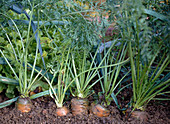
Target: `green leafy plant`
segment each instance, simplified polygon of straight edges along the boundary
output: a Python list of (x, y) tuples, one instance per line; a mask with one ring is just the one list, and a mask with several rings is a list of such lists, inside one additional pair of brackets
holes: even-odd
[[(73, 96), (78, 97), (78, 99), (80, 99), (80, 104), (78, 101), (78, 100), (73, 99), (72, 102), (73, 105), (71, 106), (75, 106), (75, 109), (72, 110), (73, 114), (75, 111), (75, 116), (77, 113), (80, 114), (77, 112), (87, 113), (86, 110), (82, 110), (88, 106), (88, 103), (86, 99), (85, 101), (81, 100), (86, 98), (90, 95), (91, 91), (91, 88), (105, 76), (100, 77), (97, 79), (91, 84), (90, 83), (96, 76), (97, 78), (98, 70), (102, 68), (109, 67), (117, 66), (124, 63), (128, 61), (129, 60), (122, 61), (115, 63), (110, 63), (109, 65), (105, 65), (103, 66), (102, 64), (108, 55), (110, 51), (111, 51), (114, 44), (112, 44), (112, 45), (104, 56), (100, 63), (96, 64), (95, 62), (98, 51), (98, 49), (95, 53), (94, 56), (86, 50), (84, 50), (83, 59), (77, 63), (75, 63), (74, 54), (72, 54), (72, 69), (70, 69), (72, 77), (75, 78), (76, 78), (75, 83), (75, 87), (71, 89)], [(79, 103), (80, 105), (80, 106), (85, 103), (86, 107), (78, 107), (77, 108), (76, 103)], [(92, 59), (90, 64), (87, 59), (89, 53)], [(77, 75), (80, 75), (78, 78)], [(81, 103), (82, 101), (84, 102), (82, 103)], [(87, 73), (84, 73), (85, 72)], [(81, 108), (83, 109), (80, 109)], [(76, 110), (77, 109), (79, 110)]]
[[(157, 25), (155, 25), (155, 21), (157, 22), (161, 22), (161, 25), (169, 25), (168, 16), (169, 15), (161, 13), (161, 11), (155, 11), (150, 7), (154, 1), (149, 1), (152, 3), (146, 3), (146, 1), (136, 0), (128, 0), (124, 1), (118, 12), (121, 16), (117, 20), (117, 24), (120, 26), (121, 32), (120, 38), (127, 43), (129, 48), (128, 53), (130, 57), (133, 92), (132, 102), (131, 100), (132, 111), (131, 113), (133, 117), (140, 118), (140, 120), (144, 121), (148, 120), (146, 112), (142, 112), (140, 115), (140, 111), (133, 111), (139, 109), (144, 110), (149, 101), (153, 99), (157, 95), (161, 94), (168, 93), (165, 89), (169, 86), (169, 79), (163, 79), (165, 78), (160, 79), (163, 72), (169, 63), (168, 57), (169, 58), (168, 52), (166, 44), (167, 34), (165, 33), (161, 34), (157, 33), (162, 30), (158, 30)], [(153, 68), (156, 62), (157, 67)], [(162, 52), (164, 54), (162, 57)]]
[(170, 61), (169, 59), (169, 55), (164, 54), (161, 58), (160, 62), (157, 64), (155, 69), (151, 68), (154, 63), (159, 52), (159, 49), (155, 54), (153, 58), (151, 59), (149, 63), (141, 63), (141, 61), (139, 59), (140, 55), (138, 55), (136, 56), (137, 60), (135, 61), (133, 55), (134, 52), (132, 50), (131, 44), (129, 41), (129, 50), (131, 65), (132, 74), (133, 88), (133, 98), (132, 102), (133, 110), (137, 109), (144, 110), (144, 109), (150, 100), (151, 100), (156, 96), (160, 94), (169, 93), (170, 93), (170, 92), (164, 91), (166, 92), (163, 92), (166, 88), (170, 86), (169, 81), (170, 83), (170, 79), (163, 80), (159, 79), (160, 76), (168, 65), (169, 65)]
[(92, 79), (97, 75), (97, 69), (99, 68), (94, 69), (93, 67), (95, 59), (97, 52), (95, 53), (95, 57), (93, 58), (91, 63), (89, 63), (87, 59), (88, 57), (89, 52), (86, 51), (88, 50), (84, 50), (83, 53), (82, 58), (84, 58), (79, 60), (81, 61), (77, 62), (75, 60), (75, 54), (72, 54), (72, 68), (70, 68), (70, 71), (72, 78), (75, 78), (75, 82), (71, 88), (70, 89), (71, 92), (74, 97), (78, 97), (78, 100), (77, 98), (73, 98), (71, 101), (72, 114), (74, 115), (78, 115), (87, 114), (88, 112), (88, 105), (89, 103), (87, 99), (86, 98), (90, 95), (92, 86), (94, 86), (97, 82), (97, 80), (90, 85), (89, 84)]
[[(67, 91), (69, 87), (73, 81), (71, 81), (69, 70), (68, 68), (69, 68), (71, 64), (70, 63), (70, 54), (71, 50), (69, 49), (67, 52), (67, 47), (63, 48), (59, 61), (58, 59), (57, 61), (59, 62), (55, 64), (57, 65), (49, 65), (49, 69), (50, 67), (52, 74), (53, 72), (53, 77), (51, 81), (47, 78), (44, 75), (44, 77), (48, 83), (50, 87), (49, 91), (50, 93), (50, 95), (54, 100), (57, 106), (57, 115), (59, 116), (63, 116), (68, 115), (66, 114), (70, 111), (65, 107), (63, 105), (65, 96)], [(57, 77), (58, 81), (57, 79), (57, 84), (54, 85), (54, 79)], [(57, 91), (54, 90), (57, 89)], [(66, 56), (65, 54), (66, 52)]]
[[(86, 50), (84, 50), (83, 57), (84, 58), (79, 61), (80, 62), (75, 62), (75, 56), (76, 55), (72, 54), (72, 70), (70, 67), (70, 71), (73, 78), (74, 78), (78, 76), (76, 75), (82, 74), (77, 78), (76, 78), (75, 85), (76, 86), (74, 90), (73, 91), (75, 92), (72, 92), (73, 96), (76, 96), (80, 98), (87, 98), (90, 92), (90, 89), (100, 80), (97, 80), (93, 83), (90, 85), (89, 86), (90, 80), (91, 82), (93, 78), (94, 79), (97, 75), (97, 70), (100, 69), (102, 64), (101, 63), (98, 65), (95, 64), (96, 54), (97, 56), (97, 51), (96, 51), (94, 56), (93, 57), (91, 53)], [(88, 60), (88, 58), (90, 54), (91, 54), (91, 64)], [(107, 56), (106, 54), (105, 58)], [(85, 73), (86, 72), (88, 73)]]
[[(12, 10), (5, 11), (5, 10), (1, 13), (0, 14), (5, 17), (6, 21), (1, 22), (3, 28), (0, 28), (2, 37), (0, 37), (1, 40), (2, 50), (4, 54), (11, 64), (11, 65), (16, 72), (16, 73), (20, 73), (19, 72), (17, 68), (19, 68), (19, 63), (17, 66), (15, 54), (14, 55), (11, 51), (15, 50), (16, 54), (21, 53), (23, 52), (22, 47), (23, 41), (27, 40), (28, 35), (28, 27), (30, 23), (30, 21), (25, 20), (27, 19), (30, 20), (31, 12), (33, 12), (29, 9), (31, 5), (31, 7), (34, 8), (34, 18), (35, 20), (35, 16), (38, 21), (33, 21), (32, 17), (31, 19), (31, 26), (33, 30), (33, 32), (29, 31), (29, 45), (33, 47), (27, 47), (28, 49), (28, 54), (27, 61), (30, 63), (34, 63), (35, 54), (33, 53), (36, 53), (36, 49), (31, 49), (34, 47), (36, 48), (38, 40), (39, 40), (38, 35), (36, 28), (38, 27), (39, 28), (44, 25), (47, 24), (47, 25), (51, 25), (50, 23), (46, 21), (46, 22), (39, 21), (40, 19), (37, 10), (39, 11), (40, 9), (41, 8), (37, 5), (44, 4), (48, 1), (42, 1), (36, 2), (36, 7), (33, 7), (33, 3), (35, 3), (35, 1), (19, 1), (19, 2), (14, 0), (14, 1), (9, 4), (7, 1), (3, 1), (1, 4), (11, 9)], [(40, 37), (44, 34), (43, 33), (43, 31), (39, 32), (40, 42), (38, 49), (39, 48), (40, 53), (37, 54), (36, 62), (36, 66), (40, 66), (39, 67), (35, 67), (37, 71), (36, 72), (41, 70), (42, 67), (45, 71), (42, 70), (42, 74), (48, 74), (48, 75), (51, 80), (52, 76), (48, 72), (46, 73), (46, 69), (44, 68), (44, 64), (42, 64), (42, 62), (44, 63), (43, 58), (47, 63), (51, 61), (50, 60), (53, 53), (51, 53), (49, 49), (51, 48), (50, 43), (51, 45), (51, 40), (47, 37)], [(1, 75), (12, 79), (13, 77), (13, 73), (14, 72), (10, 71), (10, 68), (5, 61), (3, 57), (1, 57), (2, 61), (0, 59), (0, 67)], [(12, 98), (16, 96), (17, 94), (12, 89), (11, 93), (5, 93), (7, 97)], [(44, 86), (44, 82), (40, 81), (30, 89), (33, 90), (38, 86)], [(2, 86), (2, 90), (3, 89), (7, 91), (11, 91), (7, 88), (12, 86), (6, 86), (7, 87)], [(8, 38), (10, 38), (11, 42), (14, 46), (15, 47), (11, 47), (10, 43), (8, 42)], [(33, 66), (29, 64), (28, 66), (28, 70), (32, 70)], [(17, 24), (17, 30), (21, 31), (22, 29), (22, 32), (18, 33), (17, 32), (15, 28), (14, 28)], [(61, 24), (57, 22), (59, 21), (55, 21), (52, 23), (57, 24)], [(37, 42), (34, 42), (34, 35), (35, 37)], [(43, 49), (43, 54), (41, 51), (41, 46)], [(6, 36), (5, 41), (3, 37), (3, 36)], [(31, 74), (31, 71), (27, 73)], [(42, 26), (39, 27), (38, 24)], [(16, 87), (15, 89), (17, 92)], [(12, 84), (7, 84), (10, 85)]]
[[(0, 48), (0, 52), (8, 65), (13, 73), (15, 78), (19, 83), (19, 87), (18, 89), (20, 93), (20, 97), (18, 99), (16, 103), (16, 107), (19, 108), (17, 109), (23, 112), (29, 112), (31, 109), (31, 104), (29, 98), (29, 92), (34, 83), (35, 83), (41, 72), (41, 70), (34, 78), (34, 73), (36, 62), (38, 52), (39, 44), (37, 40), (37, 45), (35, 49), (36, 49), (34, 61), (31, 73), (28, 72), (28, 48), (31, 41), (29, 36), (31, 24), (32, 17), (33, 11), (33, 7), (32, 9), (31, 18), (29, 24), (28, 29), (27, 33), (28, 32), (27, 36), (26, 41), (23, 40), (20, 32), (18, 29), (18, 28), (14, 21), (10, 18), (14, 25), (16, 30), (16, 33), (19, 35), (21, 43), (21, 49), (19, 49), (17, 43), (17, 39), (15, 39), (12, 43), (7, 33), (5, 33), (6, 36), (10, 45), (11, 49), (11, 51), (10, 51), (13, 55), (15, 59), (15, 60), (12, 61), (16, 63), (15, 64), (16, 68), (11, 67), (14, 66), (9, 62), (7, 57), (6, 57), (1, 49)], [(2, 29), (5, 31), (5, 30), (1, 24)], [(2, 14), (6, 17), (9, 17), (4, 14)], [(14, 49), (16, 46), (16, 50)], [(17, 71), (18, 70), (20, 71)]]
[[(131, 71), (133, 83), (133, 105), (134, 109), (133, 110), (142, 108), (154, 97), (158, 94), (158, 90), (160, 92), (168, 86), (169, 86), (168, 81), (168, 80), (164, 82), (158, 81), (158, 78), (167, 66), (169, 63), (169, 59), (168, 61), (169, 56), (167, 53), (157, 60), (156, 59), (157, 56), (159, 52), (164, 46), (162, 41), (160, 39), (159, 44), (156, 39), (152, 39), (152, 35), (155, 35), (153, 31), (152, 33), (152, 29), (149, 25), (147, 18), (148, 15), (159, 19), (166, 22), (167, 21), (165, 16), (152, 10), (147, 10), (143, 4), (143, 1), (137, 0), (128, 0), (123, 3), (121, 9), (120, 7), (120, 12), (122, 16), (117, 22), (121, 27), (122, 29), (122, 39), (126, 42), (128, 42), (128, 52), (130, 56), (131, 66)], [(153, 72), (152, 67), (152, 66), (154, 62), (158, 62), (156, 69)], [(165, 61), (162, 63), (163, 59)], [(153, 43), (156, 42), (157, 44)], [(124, 22), (123, 24), (121, 23)], [(158, 83), (155, 82), (160, 82)]]
[[(102, 90), (101, 94), (98, 95), (104, 95), (104, 97), (103, 101), (102, 101), (105, 106), (110, 105), (111, 101), (113, 101), (114, 100), (117, 104), (118, 102), (116, 98), (116, 97), (119, 93), (122, 90), (126, 87), (132, 84), (129, 84), (120, 89), (116, 94), (114, 92), (118, 86), (120, 86), (122, 81), (123, 81), (129, 72), (130, 71), (124, 72), (121, 71), (122, 66), (126, 63), (122, 64), (120, 64), (116, 66), (112, 67), (109, 67), (103, 68), (99, 71), (101, 71), (101, 76), (100, 76), (99, 72), (98, 74), (101, 80), (100, 81), (101, 86)], [(125, 60), (125, 56), (127, 55), (127, 47), (126, 43), (119, 46), (113, 46), (113, 51), (110, 51), (110, 52), (107, 56), (103, 63), (103, 66), (111, 65), (114, 64), (119, 63)], [(120, 73), (122, 73), (125, 75), (120, 78), (119, 79)], [(102, 56), (105, 56), (106, 52), (106, 48), (104, 51), (104, 55)], [(125, 61), (128, 62), (128, 59)], [(101, 77), (102, 75), (103, 77), (102, 79)], [(114, 44), (116, 44), (115, 42)]]
[[(127, 63), (129, 59), (126, 59), (125, 61), (125, 57), (127, 54), (127, 47), (126, 43), (121, 45), (122, 46), (116, 46), (114, 45), (118, 43), (116, 42), (118, 41), (114, 40), (111, 47), (110, 46), (111, 51), (108, 54), (104, 60), (102, 64), (104, 67), (99, 70), (98, 69), (98, 74), (100, 81), (102, 91), (100, 92), (98, 92), (99, 101), (97, 101), (91, 104), (92, 112), (96, 115), (100, 117), (105, 117), (109, 115), (110, 113), (110, 112), (106, 107), (114, 100), (119, 109), (123, 110), (119, 105), (116, 97), (119, 93), (122, 90), (132, 84), (129, 84), (119, 89), (115, 95), (115, 90), (119, 87), (126, 76), (129, 72), (130, 71), (125, 72), (121, 70), (122, 66)], [(97, 61), (101, 62), (100, 61), (103, 55), (105, 57), (107, 50), (105, 47), (102, 56), (100, 53), (100, 59)], [(108, 65), (118, 64), (116, 63), (121, 63), (115, 66), (111, 67), (112, 66), (108, 67)], [(125, 75), (120, 77), (120, 73), (122, 73)], [(122, 63), (120, 62), (124, 62)]]
[(0, 93), (4, 91), (2, 90), (6, 90), (5, 94), (8, 98), (12, 98), (16, 96), (15, 89), (16, 91), (16, 86), (20, 85), (18, 84), (20, 83), (16, 80), (4, 77), (5, 76), (0, 76), (0, 82), (3, 82), (1, 83), (0, 84)]

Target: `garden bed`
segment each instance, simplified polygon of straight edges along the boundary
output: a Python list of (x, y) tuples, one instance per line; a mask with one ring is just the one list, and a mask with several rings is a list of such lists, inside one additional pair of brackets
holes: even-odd
[[(138, 123), (155, 124), (166, 124), (170, 123), (170, 117), (169, 113), (170, 113), (169, 109), (170, 105), (168, 101), (160, 102), (155, 101), (150, 103), (147, 108), (146, 110), (148, 113), (148, 121), (146, 122), (142, 122), (134, 118), (130, 117), (131, 118), (127, 118), (113, 105), (108, 107), (111, 111), (111, 114), (107, 117), (97, 117), (89, 112), (89, 114), (84, 116), (73, 116), (70, 112), (67, 116), (61, 117), (57, 116), (56, 113), (56, 105), (53, 100), (49, 97), (42, 97), (34, 100), (32, 100), (33, 105), (33, 109), (28, 113), (22, 113), (16, 110), (14, 106), (14, 104), (10, 106), (0, 109), (0, 123), (3, 124), (22, 124), (20, 123), (27, 124), (48, 124), (52, 123), (65, 124), (112, 124), (124, 124), (133, 123), (140, 124)], [(70, 102), (66, 102), (65, 104), (70, 108)]]
[(151, 124), (170, 124), (169, 108), (170, 92), (170, 75), (169, 42), (168, 38), (169, 34), (169, 20), (168, 10), (169, 12), (168, 0), (161, 1), (135, 0), (120, 1), (102, 0), (102, 2), (97, 0), (85, 0), (33, 1), (23, 1), (7, 0), (0, 3), (0, 74), (0, 124), (15, 124), (29, 123), (42, 124), (57, 123), (62, 124), (87, 123), (100, 124), (133, 123), (138, 124), (142, 123)]

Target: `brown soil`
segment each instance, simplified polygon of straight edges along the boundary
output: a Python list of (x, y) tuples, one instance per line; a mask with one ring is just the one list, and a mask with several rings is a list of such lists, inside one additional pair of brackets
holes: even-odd
[[(14, 105), (13, 105), (0, 109), (0, 124), (138, 124), (143, 123), (133, 118), (125, 119), (125, 116), (119, 112), (116, 108), (117, 107), (109, 106), (111, 113), (108, 117), (97, 117), (94, 115), (90, 113), (88, 115), (82, 116), (73, 116), (70, 112), (67, 116), (61, 117), (57, 116), (56, 113), (56, 106), (54, 102), (51, 98), (47, 97), (42, 97), (31, 101), (33, 102), (33, 109), (28, 113), (22, 113), (16, 110)], [(147, 117), (149, 118), (147, 122), (144, 123), (148, 124), (166, 124), (170, 123), (170, 120), (169, 109), (168, 109), (170, 106), (168, 102), (163, 103), (163, 105), (159, 104), (157, 103), (159, 102), (151, 102), (153, 103), (149, 104), (146, 110), (147, 111), (149, 116)], [(70, 104), (68, 101), (65, 105), (70, 108)]]

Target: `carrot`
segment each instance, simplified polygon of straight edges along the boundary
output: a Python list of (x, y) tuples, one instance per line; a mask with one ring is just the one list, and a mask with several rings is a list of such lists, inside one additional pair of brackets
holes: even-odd
[(91, 105), (91, 110), (93, 113), (95, 115), (99, 117), (105, 117), (109, 116), (110, 112), (110, 111), (101, 105), (100, 104), (96, 104), (96, 106), (93, 102)]
[(68, 108), (64, 106), (64, 107), (57, 108), (56, 114), (58, 115), (56, 116), (65, 116), (69, 113), (69, 109)]
[(148, 121), (148, 113), (144, 111), (133, 111), (131, 114), (131, 116), (135, 118), (140, 120), (140, 121), (144, 122)]
[(88, 107), (89, 101), (86, 99), (79, 99), (73, 98), (71, 101), (72, 114), (75, 116), (77, 115), (81, 115), (88, 114)]
[(26, 112), (30, 112), (31, 110), (32, 104), (30, 99), (26, 97), (25, 98), (19, 97), (18, 100), (17, 99), (15, 106), (16, 104), (16, 109), (24, 113)]

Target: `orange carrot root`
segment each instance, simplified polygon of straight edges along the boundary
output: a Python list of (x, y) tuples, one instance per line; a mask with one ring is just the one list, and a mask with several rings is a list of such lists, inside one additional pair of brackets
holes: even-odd
[(138, 119), (143, 122), (149, 121), (148, 120), (148, 113), (143, 111), (133, 111), (131, 115), (131, 116), (136, 118), (137, 119)]
[(32, 107), (32, 104), (29, 98), (23, 98), (19, 97), (16, 103), (16, 109), (24, 113), (26, 112), (30, 112)]
[(57, 111), (56, 112), (57, 116), (65, 116), (69, 113), (69, 109), (68, 108), (64, 106), (65, 107), (57, 108)]
[(95, 105), (92, 103), (91, 108), (91, 112), (92, 110), (93, 114), (99, 117), (105, 117), (109, 116), (110, 112), (109, 110), (99, 104)]
[(89, 103), (87, 99), (77, 99), (75, 98), (71, 100), (71, 103), (72, 113), (74, 116), (79, 115), (89, 114), (88, 113), (88, 105)]

